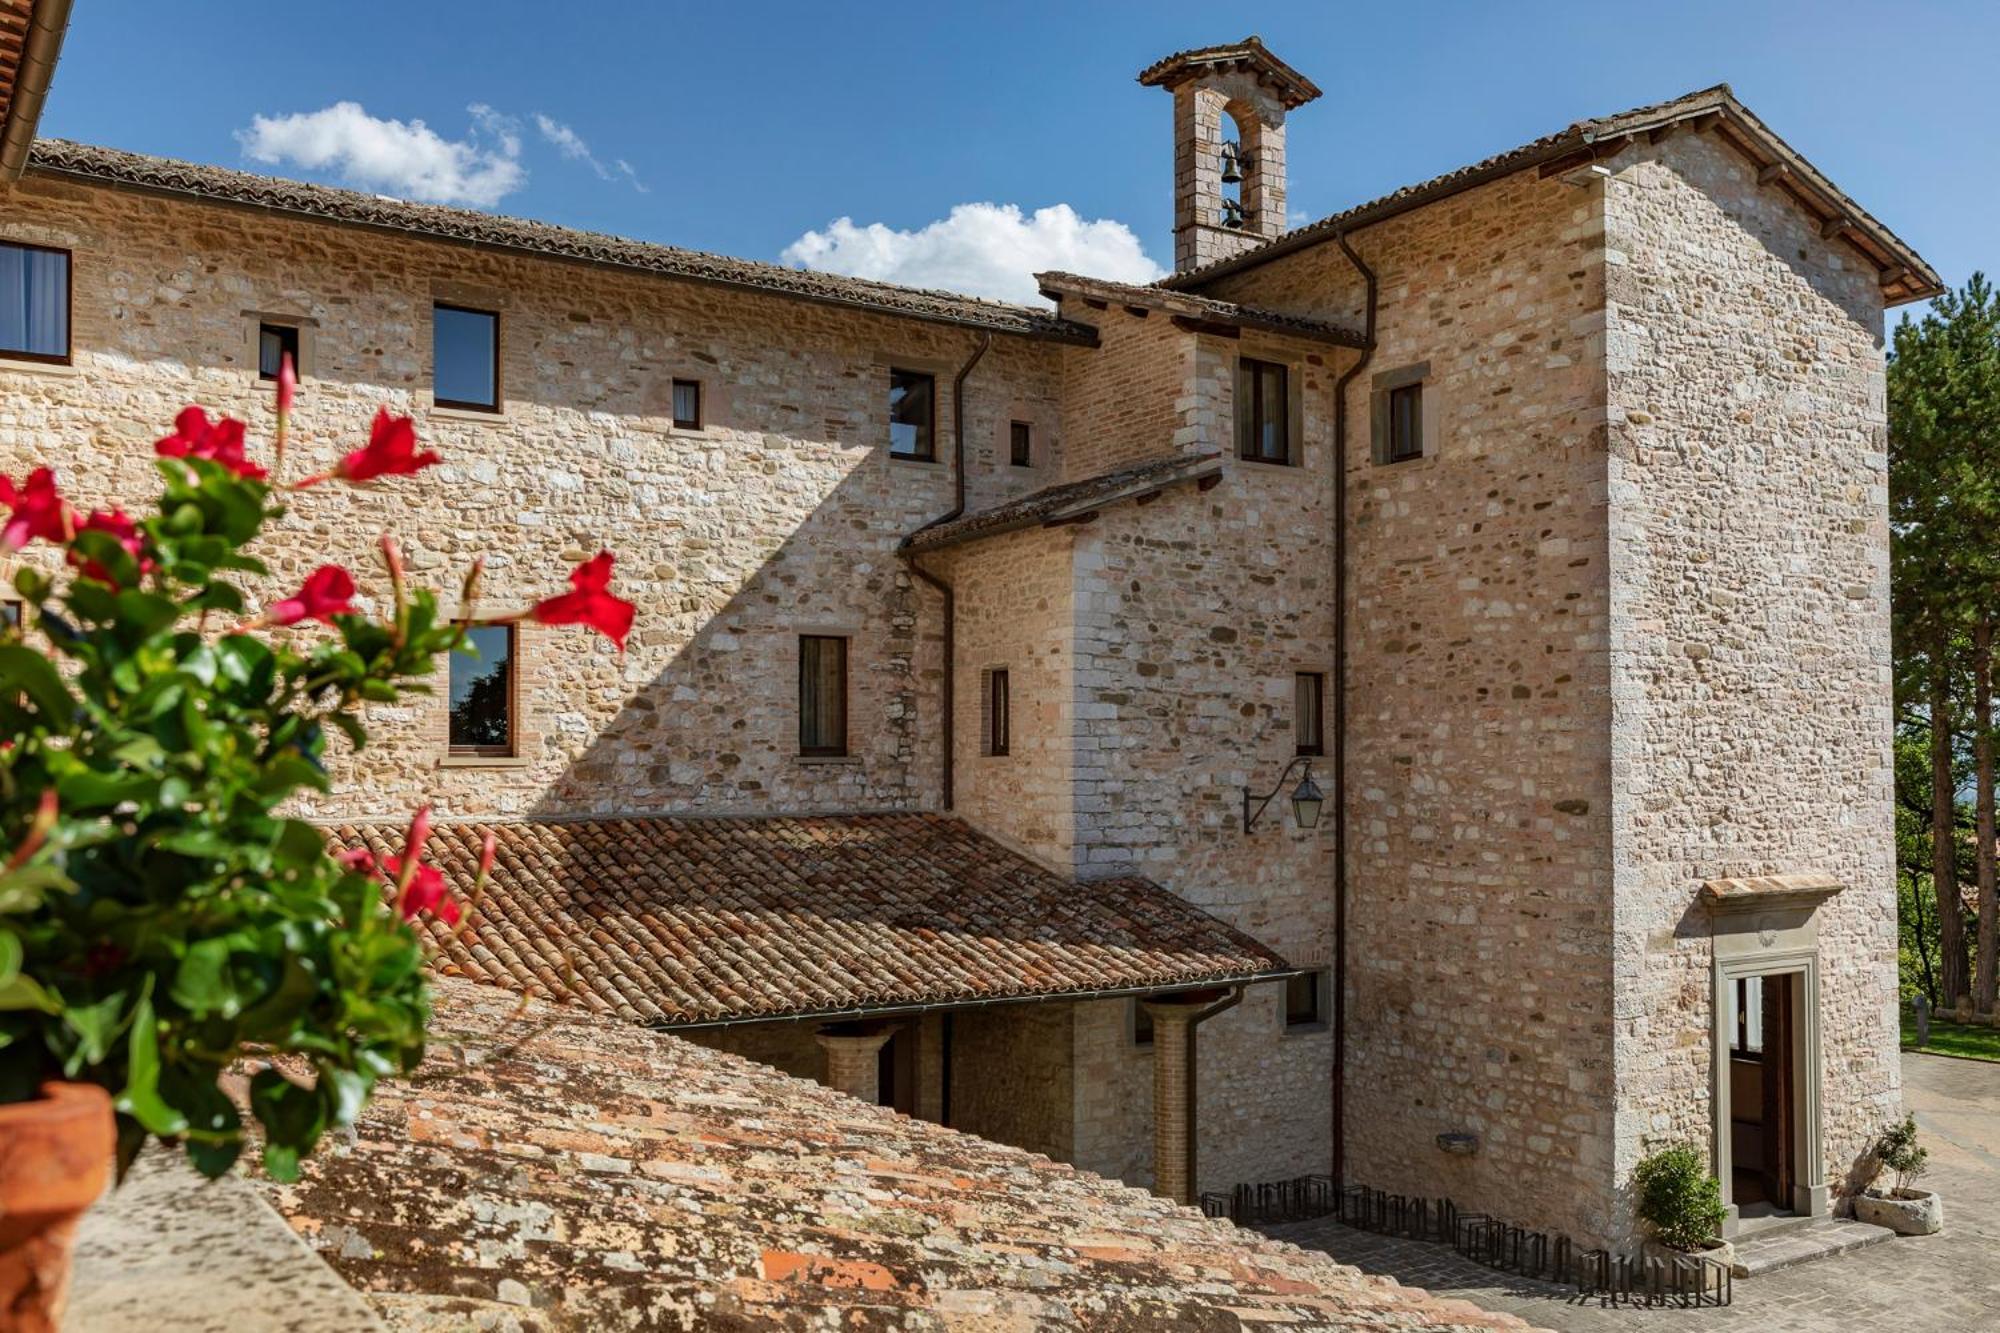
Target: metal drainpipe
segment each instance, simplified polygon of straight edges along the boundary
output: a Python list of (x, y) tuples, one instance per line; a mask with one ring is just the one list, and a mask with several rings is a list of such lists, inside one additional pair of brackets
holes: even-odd
[[(942, 726), (941, 809), (948, 811), (955, 808), (954, 733), (955, 697), (955, 595), (952, 586), (923, 567), (919, 556), (913, 552), (905, 557), (912, 572), (941, 595), (943, 618), (943, 667), (941, 689)], [(926, 523), (920, 531), (956, 520), (966, 508), (966, 474), (964, 384), (992, 344), (992, 335), (989, 331), (953, 379), (953, 430), (955, 501), (952, 509)]]
[(1227, 997), (1191, 1016), (1187, 1024), (1185, 1057), (1187, 1061), (1185, 1120), (1187, 1135), (1185, 1171), (1191, 1204), (1199, 1204), (1200, 1197), (1197, 1154), (1198, 1138), (1198, 1056), (1197, 1029), (1203, 1022), (1239, 1004), (1244, 996), (1244, 987), (1236, 986)]
[(1333, 709), (1332, 800), (1334, 811), (1334, 940), (1335, 956), (1332, 1023), (1334, 1036), (1331, 1100), (1332, 1174), (1336, 1190), (1344, 1187), (1344, 1141), (1347, 963), (1347, 904), (1348, 894), (1346, 780), (1347, 711), (1347, 488), (1346, 481), (1348, 389), (1374, 356), (1377, 318), (1377, 278), (1352, 247), (1344, 229), (1333, 236), (1342, 251), (1364, 280), (1366, 292), (1364, 346), (1361, 356), (1336, 382), (1334, 470), (1334, 589), (1335, 635)]

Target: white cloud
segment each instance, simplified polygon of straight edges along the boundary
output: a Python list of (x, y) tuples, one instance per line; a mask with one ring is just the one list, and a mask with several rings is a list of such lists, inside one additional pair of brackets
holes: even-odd
[(594, 155), (586, 142), (573, 128), (537, 111), (534, 116), (537, 128), (544, 139), (557, 148), (564, 158), (585, 163), (603, 180), (623, 179), (641, 193), (649, 193), (648, 188), (638, 179), (636, 171), (627, 161), (621, 158), (608, 165)]
[(474, 123), (465, 140), (444, 139), (421, 120), (401, 121), (370, 116), (359, 103), (344, 100), (314, 112), (254, 117), (251, 126), (236, 135), (245, 153), (256, 161), (272, 164), (289, 162), (310, 171), (330, 171), (346, 184), (432, 202), (490, 207), (525, 184), (528, 175), (519, 160), (521, 145), (516, 122), (481, 103), (468, 108)]
[(1084, 220), (1067, 203), (1039, 209), (1030, 216), (1013, 204), (968, 203), (955, 206), (949, 216), (916, 230), (898, 230), (879, 223), (862, 226), (843, 216), (821, 231), (808, 231), (783, 251), (784, 261), (801, 267), (1017, 302), (1039, 301), (1033, 273), (1054, 269), (1140, 284), (1162, 277), (1165, 271), (1146, 255), (1137, 237), (1125, 224), (1112, 220)]

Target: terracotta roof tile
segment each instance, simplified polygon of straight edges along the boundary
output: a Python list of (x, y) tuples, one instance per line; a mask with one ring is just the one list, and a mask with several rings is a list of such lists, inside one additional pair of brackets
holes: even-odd
[[(426, 852), (462, 896), (470, 893), (484, 832), (494, 831), (499, 849), (492, 881), (467, 933), (427, 922), (443, 973), (577, 1002), (636, 1022), (669, 1025), (1219, 982), (1288, 971), (1280, 956), (1156, 884), (1132, 878), (1078, 884), (1049, 872), (946, 816), (916, 814), (777, 818), (652, 818), (439, 825)], [(401, 849), (403, 825), (362, 824), (329, 831), (336, 847), (366, 846), (380, 856)]]
[(1081, 480), (1057, 484), (948, 522), (921, 529), (904, 540), (903, 548), (912, 551), (935, 550), (1048, 522), (1057, 522), (1089, 513), (1104, 504), (1151, 494), (1166, 486), (1220, 474), (1220, 454), (1206, 452), (1158, 459)]
[(1367, 346), (1363, 332), (1335, 322), (1173, 290), (1157, 285), (1137, 285), (1050, 270), (1035, 276), (1045, 296), (1066, 295), (1160, 311), (1198, 321), (1262, 330), (1357, 349)]
[(1279, 94), (1288, 109), (1293, 109), (1319, 97), (1322, 91), (1312, 82), (1269, 51), (1255, 34), (1238, 42), (1181, 50), (1156, 61), (1136, 76), (1142, 85), (1171, 87), (1199, 73), (1214, 70), (1247, 69)]
[(466, 209), (413, 202), (55, 139), (36, 140), (29, 166), (32, 172), (192, 198), (207, 202), (267, 209), (322, 221), (361, 226), (715, 284), (922, 319), (1088, 345), (1096, 340), (1093, 331), (1040, 309), (706, 253)]
[(413, 1078), (385, 1081), (351, 1133), (324, 1143), (295, 1186), (264, 1186), (294, 1230), (403, 1333), (518, 1326), (551, 1329), (1216, 1329), (1279, 1326), (1458, 1333), (1526, 1327), (1517, 1319), (1428, 1295), (1051, 1160), (925, 1123), (662, 1033), (449, 980), (438, 983), (429, 1055)]

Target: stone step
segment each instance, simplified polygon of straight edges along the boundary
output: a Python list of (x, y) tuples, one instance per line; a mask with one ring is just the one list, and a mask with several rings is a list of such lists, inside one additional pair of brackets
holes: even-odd
[(1850, 1220), (1811, 1219), (1805, 1225), (1770, 1229), (1736, 1243), (1736, 1276), (1753, 1277), (1886, 1241), (1896, 1234), (1887, 1228)]

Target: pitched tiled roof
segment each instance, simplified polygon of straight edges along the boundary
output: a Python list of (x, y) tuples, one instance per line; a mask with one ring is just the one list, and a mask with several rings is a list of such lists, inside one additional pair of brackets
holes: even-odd
[(1238, 42), (1179, 51), (1153, 63), (1137, 76), (1142, 85), (1172, 87), (1197, 73), (1215, 70), (1246, 69), (1279, 93), (1286, 107), (1290, 110), (1319, 97), (1322, 91), (1296, 70), (1272, 54), (1255, 34)]
[[(955, 818), (918, 814), (773, 818), (646, 818), (441, 825), (426, 850), (461, 895), (470, 894), (483, 835), (490, 827), (499, 845), (494, 876), (465, 936), (432, 922), (427, 925), (444, 973), (586, 1004), (636, 1022), (671, 1025), (1214, 983), (1289, 971), (1280, 956), (1157, 885), (1135, 878), (1076, 884), (1006, 850)], [(379, 856), (401, 848), (402, 825), (367, 824), (331, 830), (336, 846), (367, 846)]]
[(945, 323), (1089, 345), (1094, 332), (1039, 309), (722, 256), (460, 208), (412, 202), (60, 140), (37, 140), (29, 166), (32, 172), (216, 203), (265, 209), (301, 217), (582, 262)]
[(1219, 453), (1206, 453), (1165, 457), (1085, 479), (1050, 486), (951, 521), (923, 528), (903, 540), (903, 549), (917, 552), (939, 549), (1028, 527), (1082, 517), (1109, 503), (1146, 496), (1174, 484), (1218, 475), (1221, 468)]
[(1525, 1328), (1518, 1320), (1407, 1288), (1063, 1164), (912, 1119), (662, 1033), (447, 980), (438, 983), (427, 1060), (412, 1078), (384, 1080), (351, 1133), (328, 1137), (294, 1186), (263, 1185), (295, 1231), (402, 1333), (487, 1328), (592, 1329), (1221, 1329), (1303, 1327), (1436, 1332)]
[(1739, 102), (1727, 85), (1719, 85), (1669, 101), (1579, 122), (1553, 134), (1297, 228), (1245, 252), (1165, 279), (1162, 286), (1189, 290), (1279, 256), (1527, 168), (1551, 164), (1576, 154), (1580, 162), (1609, 153), (1633, 136), (1663, 133), (1684, 123), (1710, 123), (1761, 170), (1778, 167), (1771, 186), (1788, 191), (1830, 226), (1844, 220), (1850, 225), (1844, 234), (1882, 270), (1884, 297), (1893, 305), (1934, 296), (1944, 289), (1936, 272), (1906, 243), (1846, 195)]
[(1042, 293), (1052, 299), (1062, 294), (1146, 311), (1157, 310), (1203, 324), (1218, 324), (1269, 331), (1352, 348), (1365, 347), (1367, 338), (1360, 331), (1332, 322), (1167, 289), (1157, 285), (1140, 286), (1057, 271), (1036, 274)]

